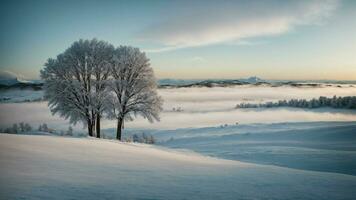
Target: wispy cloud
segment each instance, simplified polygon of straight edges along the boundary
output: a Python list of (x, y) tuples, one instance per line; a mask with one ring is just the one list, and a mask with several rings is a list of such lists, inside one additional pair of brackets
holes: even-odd
[(150, 53), (157, 53), (169, 51), (180, 49), (185, 47), (183, 46), (176, 46), (172, 45), (174, 46), (167, 46), (159, 48), (146, 49), (143, 51)]
[(207, 60), (205, 58), (198, 56), (196, 56), (192, 58), (192, 62), (201, 63), (201, 62), (205, 62)]
[(270, 42), (266, 40), (258, 41), (242, 40), (237, 40), (239, 41), (230, 41), (225, 44), (230, 45), (234, 45), (245, 46), (249, 46), (264, 45), (269, 43)]
[(338, 6), (339, 0), (319, 0), (281, 1), (272, 0), (270, 1), (209, 1), (179, 2), (171, 5), (172, 10), (170, 10), (163, 20), (144, 29), (138, 36), (140, 39), (161, 44), (162, 48), (148, 49), (148, 52), (159, 52), (170, 51), (182, 48), (224, 43), (244, 44), (245, 39), (263, 36), (271, 36), (283, 34), (291, 30), (300, 25), (309, 25), (322, 24), (333, 12)]

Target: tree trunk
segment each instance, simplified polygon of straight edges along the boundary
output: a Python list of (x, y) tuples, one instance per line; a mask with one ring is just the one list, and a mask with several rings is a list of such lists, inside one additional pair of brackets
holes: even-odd
[(96, 118), (96, 137), (98, 138), (102, 137), (100, 135), (100, 115), (98, 114)]
[(96, 137), (96, 118), (94, 114), (94, 110), (92, 108), (91, 113), (91, 117), (92, 115), (91, 119), (91, 123), (92, 129), (91, 127), (92, 131), (92, 137)]
[(117, 139), (121, 141), (121, 136), (122, 128), (122, 124), (123, 120), (120, 118), (119, 117), (117, 124)]
[(90, 120), (88, 120), (88, 125), (87, 123), (88, 129), (88, 133), (90, 137), (93, 137), (93, 126)]

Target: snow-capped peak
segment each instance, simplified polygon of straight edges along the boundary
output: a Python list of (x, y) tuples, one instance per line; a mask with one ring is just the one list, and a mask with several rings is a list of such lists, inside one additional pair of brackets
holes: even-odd
[(256, 76), (254, 76), (244, 79), (240, 79), (240, 81), (248, 82), (249, 83), (253, 83), (264, 82), (266, 81)]
[(21, 75), (16, 74), (10, 71), (0, 71), (0, 84), (10, 86), (19, 83), (30, 83), (30, 81), (23, 79), (25, 78)]

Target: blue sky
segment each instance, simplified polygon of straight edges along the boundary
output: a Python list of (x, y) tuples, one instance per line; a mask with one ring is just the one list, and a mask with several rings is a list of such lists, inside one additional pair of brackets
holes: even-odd
[(62, 52), (73, 42), (81, 38), (86, 39), (96, 38), (107, 41), (115, 45), (130, 45), (138, 47), (146, 52), (158, 78), (237, 78), (255, 75), (267, 79), (321, 79), (356, 80), (356, 1), (348, 0), (316, 0), (284, 1), (280, 0), (262, 1), (115, 1), (33, 1), (2, 1), (0, 8), (0, 21), (2, 29), (0, 36), (0, 70), (10, 71), (31, 79), (38, 78), (40, 70), (48, 58), (53, 57)]

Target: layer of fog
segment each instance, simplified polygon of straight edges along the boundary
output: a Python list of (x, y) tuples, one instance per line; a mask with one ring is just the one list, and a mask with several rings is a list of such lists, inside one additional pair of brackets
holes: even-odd
[(39, 101), (43, 99), (44, 92), (43, 90), (23, 89), (12, 89), (8, 90), (1, 90), (0, 93), (0, 102), (3, 103), (17, 103), (22, 102)]
[(186, 112), (219, 111), (224, 111), (235, 108), (236, 104), (244, 102), (257, 103), (272, 101), (295, 99), (307, 99), (318, 98), (321, 96), (331, 97), (335, 95), (338, 96), (352, 96), (356, 95), (356, 89), (353, 85), (341, 87), (333, 86), (335, 87), (301, 87), (303, 88), (285, 86), (281, 87), (257, 86), (247, 86), (226, 87), (200, 88), (189, 88), (167, 89), (161, 89), (160, 93), (166, 102), (164, 107), (167, 111), (171, 111), (175, 107), (181, 107)]
[[(164, 98), (164, 111), (161, 115), (161, 121), (151, 124), (145, 120), (139, 117), (134, 121), (125, 123), (125, 128), (177, 129), (175, 128), (198, 127), (217, 126), (225, 124), (245, 123), (265, 123), (288, 122), (317, 121), (356, 121), (356, 110), (341, 110), (324, 108), (311, 110), (292, 108), (256, 109), (234, 109), (235, 105), (242, 102), (263, 102), (283, 99), (300, 98), (310, 99), (322, 96), (330, 97), (334, 95), (339, 96), (352, 96), (356, 94), (356, 87), (331, 87), (309, 88), (283, 87), (251, 86), (236, 86), (238, 87), (194, 88), (160, 89), (159, 94)], [(4, 127), (19, 122), (26, 122), (37, 126), (41, 123), (46, 123), (60, 129), (65, 129), (69, 126), (69, 122), (56, 116), (52, 116), (47, 106), (47, 102), (35, 102), (33, 103), (12, 103), (0, 104), (0, 126)], [(110, 128), (115, 127), (116, 121), (103, 120), (102, 128)], [(173, 111), (173, 108), (180, 108), (181, 112)], [(83, 125), (79, 124), (74, 128), (81, 129)]]

